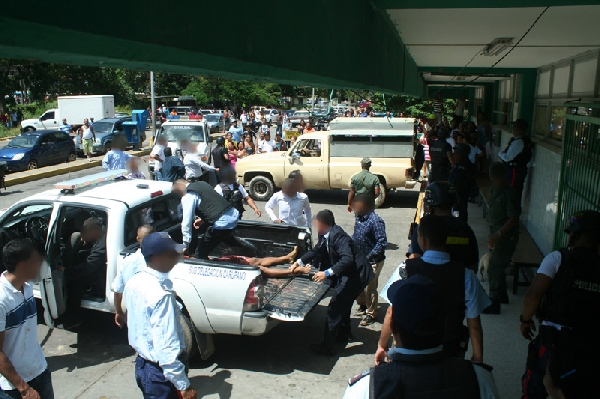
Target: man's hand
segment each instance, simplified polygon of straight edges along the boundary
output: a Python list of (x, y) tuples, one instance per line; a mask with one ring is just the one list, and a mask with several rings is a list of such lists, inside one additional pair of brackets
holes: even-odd
[(387, 362), (388, 355), (387, 350), (382, 347), (378, 346), (374, 359), (375, 359), (375, 364), (378, 365), (382, 364)]
[(315, 273), (315, 275), (313, 277), (313, 281), (318, 282), (322, 282), (327, 279), (327, 277), (323, 271), (322, 271)]
[(301, 267), (299, 267), (295, 268), (293, 272), (295, 274), (307, 274), (311, 272), (312, 267), (309, 265)]
[(500, 234), (496, 233), (490, 237), (488, 241), (488, 248), (492, 250), (494, 249), (500, 237)]
[(184, 391), (179, 391), (180, 394), (183, 399), (197, 399), (197, 394), (195, 390), (190, 386), (189, 388)]
[(348, 205), (347, 208), (348, 213), (351, 214), (352, 212), (352, 206), (350, 205)]
[(26, 390), (20, 391), (23, 399), (41, 399), (41, 398), (38, 392), (29, 386), (25, 389)]
[(261, 217), (262, 214), (260, 210), (258, 208), (256, 209), (255, 210), (255, 214), (259, 217)]
[(276, 223), (282, 224), (284, 222), (280, 219), (277, 219), (273, 222)]
[(123, 328), (124, 327), (126, 323), (125, 321), (125, 317), (123, 313), (116, 313), (114, 319), (115, 323), (119, 328)]
[(534, 331), (536, 331), (536, 327), (533, 319), (526, 323), (521, 323), (520, 325), (520, 329), (522, 336), (526, 339), (531, 341), (533, 339), (534, 335)]
[(199, 229), (202, 225), (204, 223), (202, 219), (198, 218), (193, 223), (194, 230), (195, 229)]

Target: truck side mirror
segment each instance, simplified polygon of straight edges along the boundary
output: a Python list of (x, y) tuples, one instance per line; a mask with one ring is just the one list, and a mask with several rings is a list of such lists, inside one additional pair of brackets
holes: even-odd
[(295, 152), (290, 155), (289, 160), (290, 164), (292, 164), (294, 163), (296, 159), (300, 159), (300, 154)]

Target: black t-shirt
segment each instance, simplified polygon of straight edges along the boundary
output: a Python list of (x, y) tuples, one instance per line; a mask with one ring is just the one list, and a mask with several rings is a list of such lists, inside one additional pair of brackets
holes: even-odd
[(212, 154), (213, 152), (213, 163), (215, 168), (219, 168), (230, 165), (231, 163), (229, 160), (225, 159), (225, 155), (228, 154), (228, 150), (222, 146), (218, 146), (213, 149)]

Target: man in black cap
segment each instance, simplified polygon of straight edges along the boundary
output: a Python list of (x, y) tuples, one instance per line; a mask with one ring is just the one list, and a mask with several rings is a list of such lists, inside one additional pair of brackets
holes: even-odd
[(314, 222), (315, 229), (318, 233), (319, 239), (318, 244), (299, 259), (290, 267), (291, 271), (310, 263), (319, 270), (313, 277), (313, 281), (329, 283), (335, 291), (329, 303), (324, 331), (324, 340), (322, 344), (311, 345), (311, 349), (318, 354), (332, 356), (335, 352), (335, 341), (347, 343), (352, 340), (350, 317), (353, 302), (374, 277), (373, 269), (351, 238), (340, 226), (336, 225), (333, 213), (329, 210), (322, 210), (317, 215)]
[(370, 168), (372, 164), (371, 158), (365, 157), (361, 160), (361, 166), (362, 170), (351, 178), (351, 184), (348, 196), (348, 212), (352, 213), (352, 202), (355, 195), (365, 193), (369, 194), (375, 199), (379, 197), (381, 188), (380, 184), (381, 184), (377, 176), (370, 172)]
[(498, 153), (498, 157), (505, 163), (508, 168), (508, 179), (510, 186), (516, 189), (521, 197), (525, 179), (527, 174), (527, 164), (531, 161), (532, 155), (532, 142), (529, 136), (525, 135), (528, 129), (528, 122), (524, 119), (518, 119), (510, 124), (512, 124), (513, 137), (510, 140), (505, 150)]
[(346, 399), (424, 397), (443, 399), (457, 398), (470, 399), (499, 397), (490, 367), (482, 364), (472, 363), (463, 359), (449, 357), (442, 351), (442, 338), (444, 333), (445, 305), (441, 289), (433, 281), (422, 275), (416, 275), (407, 279), (396, 282), (388, 289), (388, 298), (391, 303), (392, 316), (386, 320), (387, 326), (393, 333), (398, 346), (387, 353), (390, 361), (382, 363), (350, 379), (344, 397)]
[[(598, 252), (600, 242), (600, 212), (588, 210), (574, 213), (565, 231), (569, 236), (569, 247), (552, 252), (544, 258), (526, 294), (520, 319), (520, 330), (524, 338), (530, 340), (526, 369), (522, 379), (523, 396), (529, 398), (545, 398), (547, 394), (543, 381), (550, 357), (555, 357), (556, 362), (549, 368), (554, 385), (563, 390), (567, 398), (600, 398), (600, 384), (597, 379), (597, 360), (600, 355), (600, 323), (597, 316), (600, 312), (600, 259)], [(537, 314), (540, 319), (540, 333), (532, 340), (536, 326), (532, 317)]]
[(452, 152), (452, 147), (446, 140), (449, 134), (448, 130), (446, 128), (438, 126), (431, 134), (431, 138), (428, 137), (429, 152), (431, 160), (431, 169), (428, 178), (428, 182), (430, 183), (438, 181), (447, 181), (454, 162)]
[[(446, 224), (448, 234), (445, 248), (452, 261), (461, 262), (473, 271), (477, 271), (477, 267), (479, 260), (479, 251), (476, 237), (471, 227), (466, 223), (460, 220), (452, 215), (452, 209), (457, 200), (457, 194), (455, 188), (451, 183), (444, 181), (430, 183), (425, 192), (424, 202), (427, 206), (429, 214), (440, 216)], [(423, 255), (423, 251), (418, 242), (418, 225), (413, 225), (412, 230), (411, 244), (407, 254), (408, 258), (416, 258)]]

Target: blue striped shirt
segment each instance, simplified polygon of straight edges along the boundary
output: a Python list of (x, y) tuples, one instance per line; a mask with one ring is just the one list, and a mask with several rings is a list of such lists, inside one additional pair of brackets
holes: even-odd
[(367, 261), (373, 264), (381, 261), (385, 259), (384, 251), (387, 244), (387, 236), (383, 219), (374, 212), (372, 212), (364, 216), (356, 216), (355, 221), (354, 233), (352, 237), (354, 241), (365, 257)]

